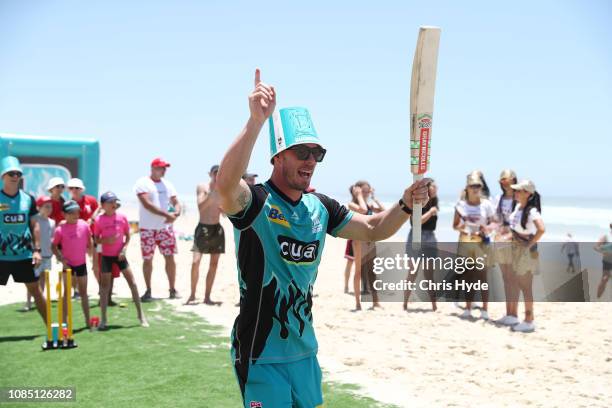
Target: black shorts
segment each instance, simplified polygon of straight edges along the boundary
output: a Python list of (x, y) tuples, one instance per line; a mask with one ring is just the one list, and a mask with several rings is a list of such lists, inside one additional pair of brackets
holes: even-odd
[(13, 281), (20, 283), (30, 283), (39, 281), (34, 272), (33, 260), (30, 257), (30, 259), (14, 261), (6, 261), (0, 260), (0, 285), (4, 286), (7, 284), (9, 276), (13, 276)]
[(87, 268), (86, 264), (81, 264), (83, 265), (75, 266), (70, 266), (69, 264), (68, 268), (70, 268), (72, 272), (72, 274), (78, 277), (82, 277), (87, 275)]
[(112, 271), (113, 264), (116, 264), (121, 272), (129, 267), (127, 260), (119, 260), (119, 256), (107, 256), (101, 255), (101, 273), (111, 273)]
[(223, 227), (219, 224), (209, 225), (199, 223), (194, 232), (194, 244), (192, 248), (192, 252), (198, 252), (204, 254), (220, 254), (225, 252), (225, 239)]
[(603, 261), (602, 268), (603, 275), (608, 277), (612, 276), (612, 263), (605, 261)]

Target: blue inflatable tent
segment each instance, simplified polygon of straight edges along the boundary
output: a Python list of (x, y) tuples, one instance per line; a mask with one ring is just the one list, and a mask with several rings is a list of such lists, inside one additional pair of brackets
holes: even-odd
[(97, 197), (99, 192), (99, 141), (92, 139), (86, 139), (17, 135), (0, 133), (0, 158), (11, 155), (18, 157), (24, 170), (23, 189), (34, 196), (48, 195), (46, 189), (49, 179), (53, 177), (60, 177), (67, 182), (70, 178), (77, 177), (83, 180), (86, 187), (85, 193)]

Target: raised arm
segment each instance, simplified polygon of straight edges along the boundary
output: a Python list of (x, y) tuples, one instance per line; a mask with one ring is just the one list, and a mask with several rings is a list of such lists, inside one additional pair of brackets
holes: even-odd
[(249, 102), (250, 116), (245, 126), (226, 152), (222, 160), (218, 171), (216, 188), (219, 194), (221, 206), (224, 212), (231, 215), (239, 212), (246, 208), (251, 199), (251, 192), (242, 176), (247, 168), (254, 145), (264, 123), (274, 110), (276, 103), (276, 95), (273, 87), (261, 82), (259, 68), (255, 72), (254, 90), (249, 96)]
[[(355, 213), (346, 226), (339, 231), (338, 236), (343, 238), (364, 241), (379, 241), (388, 238), (398, 231), (401, 226), (408, 220), (410, 216), (400, 208), (399, 203), (396, 203), (388, 209), (373, 215), (366, 215)], [(411, 209), (413, 200), (424, 205), (428, 200), (428, 186), (429, 180), (423, 179), (414, 183), (404, 191), (402, 199), (406, 206)]]

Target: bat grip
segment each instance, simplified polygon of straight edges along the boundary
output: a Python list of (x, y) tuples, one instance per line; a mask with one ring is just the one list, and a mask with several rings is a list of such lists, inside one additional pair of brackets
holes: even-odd
[[(422, 226), (421, 222), (422, 216), (422, 205), (417, 203), (413, 201), (412, 222), (412, 250), (420, 250), (421, 246), (422, 234)], [(413, 182), (417, 182), (423, 178), (423, 175), (414, 175)]]

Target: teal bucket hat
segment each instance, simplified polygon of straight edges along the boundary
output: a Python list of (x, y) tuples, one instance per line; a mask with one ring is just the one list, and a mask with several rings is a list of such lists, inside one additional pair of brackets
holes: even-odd
[(313, 143), (323, 147), (313, 124), (310, 114), (306, 108), (298, 107), (291, 107), (273, 111), (274, 112), (269, 119), (270, 145), (270, 160), (279, 153), (295, 145)]
[(23, 173), (19, 160), (16, 157), (12, 156), (7, 156), (2, 159), (0, 163), (1, 172), (0, 176), (4, 176), (7, 173), (11, 171), (18, 171), (22, 173)]

